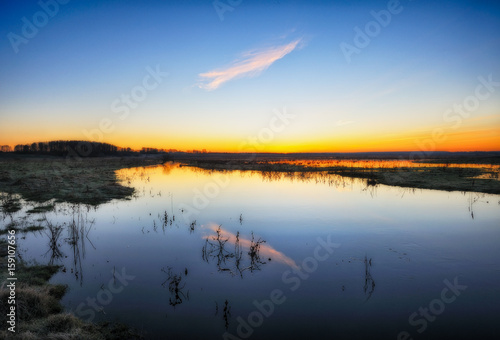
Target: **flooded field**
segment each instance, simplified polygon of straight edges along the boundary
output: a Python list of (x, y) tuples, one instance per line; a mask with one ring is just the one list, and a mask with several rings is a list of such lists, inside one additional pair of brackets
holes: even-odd
[[(122, 184), (137, 189), (131, 200), (117, 200), (97, 206), (57, 203), (54, 211), (45, 212), (31, 204), (23, 204), (23, 210), (2, 216), (2, 229), (16, 219), (25, 228), (37, 226), (41, 229), (19, 235), (18, 250), (23, 260), (64, 266), (50, 281), (69, 285), (69, 289), (62, 301), (65, 308), (86, 321), (118, 321), (136, 328), (148, 339), (182, 338), (229, 339), (262, 339), (312, 337), (322, 339), (381, 338), (392, 339), (494, 338), (500, 331), (496, 318), (500, 313), (500, 195), (470, 192), (427, 190), (368, 184), (367, 179), (346, 177), (326, 172), (302, 172), (214, 171), (168, 163), (162, 166), (124, 169), (117, 172)], [(387, 163), (373, 163), (371, 167), (383, 167)]]
[(430, 167), (453, 168), (470, 168), (483, 169), (497, 172), (500, 171), (500, 165), (496, 164), (481, 164), (459, 163), (448, 162), (444, 164), (441, 159), (440, 162), (418, 161), (406, 160), (365, 159), (353, 160), (349, 159), (345, 160), (341, 159), (312, 159), (308, 160), (286, 160), (266, 161), (267, 163), (274, 164), (286, 164), (299, 165), (316, 168), (335, 167), (360, 168), (371, 169), (381, 168), (383, 169), (394, 168), (426, 168)]

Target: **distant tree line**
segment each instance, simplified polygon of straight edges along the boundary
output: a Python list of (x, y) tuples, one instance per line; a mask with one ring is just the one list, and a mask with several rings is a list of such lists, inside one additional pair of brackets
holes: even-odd
[(21, 154), (37, 154), (61, 156), (67, 156), (94, 157), (109, 155), (116, 155), (134, 153), (134, 151), (130, 148), (120, 148), (114, 145), (106, 143), (82, 141), (52, 141), (48, 142), (40, 142), (28, 144), (19, 144), (14, 147), (14, 152)]
[(12, 150), (10, 146), (8, 145), (3, 145), (1, 146), (0, 147), (0, 152), (11, 152)]
[(0, 152), (13, 152), (19, 154), (35, 154), (44, 155), (65, 156), (88, 157), (95, 157), (111, 155), (153, 154), (179, 152), (173, 148), (168, 150), (148, 147), (144, 147), (137, 152), (129, 147), (125, 148), (118, 147), (114, 145), (106, 143), (83, 141), (74, 141), (76, 140), (64, 141), (59, 141), (39, 142), (28, 144), (18, 144), (13, 149), (8, 145), (0, 145)]

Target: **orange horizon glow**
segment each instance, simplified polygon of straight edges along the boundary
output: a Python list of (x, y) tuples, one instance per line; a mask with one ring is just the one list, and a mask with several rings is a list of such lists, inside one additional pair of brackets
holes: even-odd
[[(291, 139), (281, 140), (267, 144), (258, 142), (251, 144), (245, 140), (241, 141), (236, 138), (202, 140), (202, 137), (187, 139), (178, 137), (176, 141), (162, 136), (138, 137), (105, 138), (91, 141), (109, 143), (124, 148), (130, 148), (137, 151), (145, 147), (169, 150), (174, 149), (180, 151), (204, 150), (208, 152), (235, 153), (330, 153), (381, 152), (445, 151), (450, 152), (493, 151), (500, 151), (500, 130), (495, 128), (483, 128), (472, 130), (446, 132), (441, 136), (433, 134), (433, 130), (383, 135), (367, 135), (353, 134), (353, 136), (326, 137), (318, 138), (305, 138), (301, 141)], [(15, 145), (60, 140), (89, 140), (75, 136), (54, 134), (54, 138), (49, 138), (46, 134), (39, 139), (27, 138), (20, 136), (12, 136), (8, 141), (0, 139), (0, 145), (9, 145), (13, 150)]]
[[(500, 152), (500, 140), (495, 143), (485, 143), (465, 146), (461, 145), (452, 145), (445, 148), (434, 148), (426, 147), (422, 149), (416, 147), (412, 148), (408, 147), (366, 147), (362, 145), (339, 148), (329, 148), (325, 146), (319, 146), (311, 145), (284, 147), (275, 147), (260, 151), (243, 150), (241, 151), (234, 147), (217, 147), (213, 148), (201, 147), (186, 147), (166, 146), (159, 144), (145, 144), (142, 146), (132, 147), (128, 145), (124, 146), (120, 144), (107, 141), (103, 143), (111, 144), (121, 148), (131, 148), (131, 150), (136, 152), (140, 151), (144, 148), (152, 148), (165, 151), (174, 150), (177, 152), (184, 152), (191, 153), (193, 150), (208, 153), (233, 153), (250, 154), (255, 153), (284, 154), (307, 153), (366, 153), (389, 152), (422, 152), (426, 153), (431, 152)], [(15, 145), (22, 144), (20, 145), (32, 144), (33, 142), (23, 143), (10, 144), (0, 143), (0, 147), (5, 145), (10, 146), (13, 152)], [(62, 139), (48, 140), (51, 141), (64, 140)], [(76, 139), (63, 139), (66, 140), (78, 140)], [(90, 142), (97, 142), (95, 141), (87, 141)]]

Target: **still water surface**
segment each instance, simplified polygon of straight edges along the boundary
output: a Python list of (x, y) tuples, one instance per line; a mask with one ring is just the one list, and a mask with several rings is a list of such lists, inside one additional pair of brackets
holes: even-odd
[(64, 269), (53, 277), (52, 282), (67, 284), (71, 288), (63, 300), (65, 307), (83, 319), (120, 321), (138, 329), (151, 339), (229, 339), (314, 338), (319, 339), (396, 338), (431, 339), (494, 338), (500, 331), (497, 321), (500, 314), (500, 195), (407, 189), (384, 186), (367, 186), (365, 181), (324, 174), (264, 174), (238, 171), (221, 173), (168, 164), (164, 166), (121, 170), (117, 173), (124, 183), (138, 189), (135, 197), (128, 201), (116, 201), (94, 208), (62, 204), (45, 218), (54, 225), (65, 225), (55, 246), (50, 247), (50, 230), (28, 235), (18, 242), (23, 258), (64, 265)]

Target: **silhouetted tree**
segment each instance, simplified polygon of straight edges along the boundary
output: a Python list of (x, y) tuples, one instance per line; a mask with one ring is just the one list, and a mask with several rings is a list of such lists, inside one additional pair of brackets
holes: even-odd
[[(83, 157), (96, 157), (108, 155), (116, 155), (124, 153), (133, 153), (134, 151), (130, 148), (119, 148), (114, 145), (106, 143), (83, 141), (51, 141), (47, 142), (40, 142), (29, 144), (19, 144), (15, 146), (14, 150), (16, 153), (47, 154), (59, 156), (76, 156)], [(146, 148), (148, 152), (157, 153), (158, 149)]]

